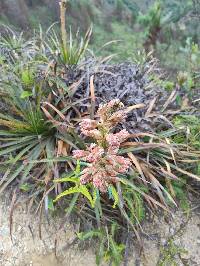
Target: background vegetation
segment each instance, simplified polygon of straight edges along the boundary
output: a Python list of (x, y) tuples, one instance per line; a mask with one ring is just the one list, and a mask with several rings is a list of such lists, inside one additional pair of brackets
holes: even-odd
[[(188, 70), (188, 54), (191, 53), (190, 47), (192, 43), (199, 44), (200, 28), (200, 2), (197, 0), (168, 0), (152, 1), (140, 0), (142, 1), (132, 0), (75, 0), (69, 2), (67, 23), (76, 31), (80, 26), (81, 30), (86, 30), (92, 23), (94, 26), (93, 36), (91, 44), (92, 49), (100, 54), (118, 53), (117, 60), (126, 60), (131, 58), (136, 50), (143, 47), (147, 50), (154, 48), (156, 57), (159, 58), (163, 66), (169, 70), (173, 77), (174, 71)], [(41, 24), (46, 29), (52, 23), (59, 20), (59, 8), (58, 1), (52, 0), (2, 0), (0, 4), (0, 22), (7, 24), (12, 25), (16, 28), (30, 33), (30, 29), (36, 28)], [(119, 43), (111, 45), (103, 50), (99, 51), (99, 47), (107, 42), (112, 40), (120, 40)]]

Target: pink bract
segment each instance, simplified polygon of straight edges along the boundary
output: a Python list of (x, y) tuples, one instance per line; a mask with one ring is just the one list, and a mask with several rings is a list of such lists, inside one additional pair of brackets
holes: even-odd
[(101, 105), (96, 114), (99, 116), (99, 122), (94, 121), (96, 120), (84, 119), (80, 124), (81, 128), (81, 132), (85, 135), (93, 138), (98, 144), (93, 143), (88, 147), (86, 151), (81, 150), (77, 150), (73, 152), (74, 158), (83, 160), (89, 163), (89, 164), (82, 172), (80, 179), (81, 184), (86, 184), (91, 182), (97, 188), (103, 193), (107, 191), (109, 184), (115, 184), (118, 180), (118, 174), (126, 173), (130, 167), (131, 163), (129, 159), (122, 156), (117, 155), (121, 143), (125, 141), (129, 136), (128, 131), (124, 129), (116, 133), (110, 133), (111, 128), (112, 128), (123, 119), (126, 117), (126, 113), (123, 109), (122, 111), (123, 105), (118, 99), (110, 101), (109, 104)]

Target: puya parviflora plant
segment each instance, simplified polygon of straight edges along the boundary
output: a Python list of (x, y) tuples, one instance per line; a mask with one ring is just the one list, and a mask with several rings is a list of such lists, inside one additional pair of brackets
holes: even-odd
[(86, 151), (82, 150), (76, 150), (73, 152), (74, 158), (88, 162), (89, 164), (84, 170), (81, 175), (80, 180), (82, 184), (86, 184), (92, 182), (95, 187), (104, 193), (107, 192), (109, 185), (117, 183), (118, 180), (117, 175), (126, 173), (129, 168), (131, 164), (130, 159), (122, 156), (118, 155), (119, 148), (121, 143), (122, 143), (129, 137), (129, 133), (124, 129), (116, 133), (111, 133), (111, 129), (114, 127), (125, 118), (126, 114), (125, 110), (123, 110), (123, 104), (118, 100), (111, 100), (108, 104), (100, 106), (97, 112), (97, 116), (99, 117), (99, 121), (88, 119), (89, 120), (84, 120), (80, 123), (81, 131), (85, 136), (92, 138), (96, 142), (91, 144)]
[[(73, 138), (68, 135), (66, 125), (63, 120), (63, 116), (56, 107), (48, 112), (47, 104), (44, 104), (43, 98), (49, 99), (51, 95), (51, 91), (57, 88), (56, 84), (51, 88), (46, 80), (38, 77), (39, 66), (36, 64), (34, 52), (30, 58), (29, 52), (22, 54), (17, 50), (16, 54), (12, 55), (4, 51), (5, 58), (2, 63), (1, 68), (0, 80), (1, 100), (3, 107), (0, 111), (0, 124), (1, 128), (0, 133), (1, 145), (0, 143), (1, 168), (4, 175), (0, 182), (0, 192), (4, 191), (10, 183), (17, 179), (21, 186), (28, 183), (31, 191), (36, 191), (37, 194), (45, 190), (46, 186), (53, 177), (56, 168), (59, 168), (57, 162), (52, 162), (53, 159), (61, 155), (59, 147), (67, 145), (66, 142), (71, 143), (76, 142)], [(56, 102), (57, 98), (55, 96), (52, 102)], [(46, 162), (41, 162), (41, 160), (49, 160)], [(40, 164), (40, 171), (37, 170)], [(33, 163), (28, 163), (31, 161), (36, 161)], [(55, 118), (56, 114), (59, 117)], [(62, 140), (66, 138), (66, 141)]]
[(162, 9), (163, 7), (161, 3), (162, 2), (158, 0), (154, 2), (154, 3), (150, 8), (146, 15), (140, 14), (138, 17), (138, 22), (145, 27), (145, 34), (146, 39), (144, 43), (144, 47), (147, 52), (151, 50), (156, 48), (156, 43), (159, 37), (159, 34), (164, 26), (171, 22), (171, 18), (172, 14), (170, 12), (165, 15), (163, 15)]
[[(96, 262), (99, 266), (103, 259), (117, 266), (121, 263), (125, 246), (124, 244), (117, 241), (115, 233), (121, 226), (118, 221), (114, 222), (116, 215), (119, 215), (119, 210), (112, 213), (112, 209), (116, 209), (120, 201), (117, 187), (121, 178), (127, 174), (131, 165), (131, 160), (126, 156), (119, 155), (118, 152), (121, 144), (129, 137), (129, 133), (124, 129), (114, 133), (112, 132), (116, 125), (124, 120), (128, 111), (119, 100), (115, 99), (108, 103), (100, 106), (94, 120), (90, 119), (83, 119), (80, 125), (81, 132), (87, 139), (91, 139), (93, 142), (87, 145), (86, 150), (73, 150), (73, 156), (77, 161), (77, 165), (76, 170), (66, 177), (54, 181), (66, 184), (73, 183), (66, 190), (56, 197), (55, 202), (64, 197), (74, 194), (68, 209), (71, 213), (73, 207), (81, 216), (88, 217), (88, 221), (93, 216), (95, 221), (92, 229), (83, 231), (78, 234), (79, 239), (83, 241), (94, 238), (98, 241), (99, 245), (97, 249)], [(137, 191), (133, 193), (124, 191), (127, 201), (130, 200), (132, 195), (136, 197)], [(93, 210), (88, 210), (87, 203), (83, 204), (80, 195), (85, 197)], [(130, 211), (134, 218), (137, 216), (133, 208)], [(78, 196), (82, 204), (81, 211), (78, 207), (79, 205)], [(104, 224), (103, 220), (107, 220), (109, 229)], [(140, 208), (135, 205), (137, 210)], [(110, 233), (106, 232), (110, 229)], [(107, 210), (110, 213), (106, 214)], [(136, 204), (139, 202), (135, 200)], [(138, 214), (138, 219), (140, 219)]]
[[(7, 115), (5, 112), (0, 112), (0, 127), (1, 125), (0, 136), (1, 143), (0, 146), (0, 151), (1, 161), (0, 165), (4, 174), (0, 182), (0, 192), (4, 191), (10, 183), (17, 179), (20, 186), (25, 183), (29, 183), (31, 190), (36, 191), (37, 194), (45, 190), (46, 186), (54, 176), (56, 169), (58, 169), (58, 158), (56, 158), (65, 154), (59, 152), (61, 146), (63, 147), (69, 140), (68, 131), (66, 125), (58, 121), (59, 120), (50, 123), (43, 111), (38, 100), (41, 97), (33, 97), (24, 94), (23, 90), (16, 90), (14, 85), (6, 102), (6, 107), (10, 109)], [(72, 138), (71, 142), (75, 142)]]
[[(73, 147), (82, 147), (82, 142), (79, 146), (79, 137), (71, 134), (68, 129), (68, 125), (62, 112), (58, 110), (59, 106), (55, 106), (48, 102), (43, 101), (45, 96), (51, 98), (51, 88), (45, 87), (43, 82), (38, 82), (29, 70), (23, 70), (22, 77), (20, 73), (13, 73), (5, 78), (0, 83), (4, 89), (0, 99), (5, 103), (6, 113), (4, 109), (0, 111), (0, 138), (1, 142), (0, 147), (0, 151), (1, 161), (0, 166), (4, 175), (0, 182), (0, 192), (3, 192), (11, 183), (17, 179), (20, 186), (29, 183), (30, 191), (38, 193), (43, 193), (52, 179), (57, 172), (59, 173), (60, 165), (68, 157), (68, 152)], [(55, 103), (58, 97), (54, 97), (51, 102)], [(63, 155), (65, 159), (60, 159)], [(67, 96), (65, 100), (67, 101)]]
[(174, 124), (176, 127), (181, 129), (182, 128), (186, 130), (182, 132), (183, 133), (178, 135), (175, 139), (177, 143), (181, 143), (188, 144), (188, 148), (191, 149), (199, 149), (200, 147), (200, 118), (196, 115), (179, 115), (174, 118)]
[[(79, 175), (78, 186), (85, 186), (95, 189), (103, 194), (108, 194), (110, 187), (116, 201), (114, 205), (120, 205), (120, 200), (119, 193), (123, 198), (123, 193), (133, 191), (139, 193), (147, 202), (151, 202), (151, 204), (166, 208), (168, 199), (176, 205), (173, 197), (173, 187), (171, 186), (170, 179), (178, 179), (176, 172), (183, 173), (199, 180), (199, 177), (181, 169), (180, 165), (176, 164), (185, 156), (193, 157), (199, 154), (187, 153), (184, 146), (179, 148), (170, 144), (170, 140), (166, 136), (171, 132), (163, 132), (162, 136), (158, 136), (146, 133), (136, 134), (130, 134), (124, 129), (114, 132), (116, 125), (124, 120), (128, 112), (120, 101), (115, 99), (104, 105), (100, 106), (97, 112), (96, 119), (84, 119), (80, 124), (80, 129), (83, 135), (84, 135), (93, 142), (88, 144), (86, 150), (73, 150), (73, 157), (81, 162), (85, 166)], [(128, 139), (140, 136), (139, 135), (147, 137), (147, 142), (134, 141), (124, 142)], [(58, 196), (57, 200), (71, 192), (71, 187), (69, 192), (68, 189)], [(170, 189), (170, 194), (165, 187), (165, 181)], [(148, 194), (151, 193), (157, 196), (157, 200)], [(60, 179), (58, 182), (70, 181), (71, 180)], [(140, 185), (137, 186), (138, 178), (140, 178)], [(154, 143), (149, 137), (156, 139)], [(143, 155), (147, 160), (142, 159)], [(126, 191), (128, 186), (130, 191)], [(141, 187), (141, 179), (143, 185)]]
[[(1, 133), (1, 148), (0, 155), (2, 159), (1, 167), (4, 175), (0, 182), (1, 192), (12, 182), (20, 176), (20, 185), (30, 181), (32, 187), (37, 190), (38, 185), (42, 188), (41, 191), (45, 188), (47, 183), (52, 179), (57, 168), (57, 161), (51, 161), (60, 155), (66, 155), (71, 146), (77, 147), (78, 135), (75, 140), (69, 133), (62, 112), (63, 106), (68, 106), (68, 88), (65, 83), (61, 81), (60, 71), (56, 72), (51, 66), (52, 58), (49, 54), (49, 47), (43, 38), (42, 31), (37, 35), (27, 41), (24, 39), (23, 34), (17, 34), (9, 28), (7, 34), (0, 37), (1, 48), (0, 49), (0, 89), (1, 97), (5, 110), (1, 110), (0, 117)], [(65, 55), (68, 53), (70, 60), (67, 64), (77, 64), (79, 60), (85, 51), (89, 39), (80, 41), (72, 39), (72, 34), (70, 33), (69, 40), (64, 37), (65, 8), (64, 3), (61, 7), (61, 23), (62, 39), (56, 39), (56, 44), (53, 35), (51, 35), (51, 43), (55, 45), (56, 49), (60, 48), (64, 51)], [(42, 163), (40, 174), (35, 174)], [(70, 102), (70, 107), (67, 108), (66, 112), (74, 105)], [(60, 56), (61, 51), (57, 51), (56, 56)], [(67, 45), (63, 43), (65, 38)], [(33, 175), (38, 176), (35, 180)], [(29, 162), (34, 160), (34, 164)], [(55, 65), (58, 58), (56, 57)], [(47, 102), (43, 103), (46, 98)], [(44, 162), (40, 160), (48, 160)]]
[[(83, 231), (77, 234), (81, 240), (94, 238), (100, 241), (100, 248), (101, 254), (97, 254), (97, 264), (104, 258), (111, 260), (114, 265), (120, 265), (124, 248), (123, 242), (115, 242), (114, 238), (108, 240), (113, 244), (106, 246), (107, 241), (105, 241), (107, 234), (104, 227), (105, 221), (108, 227), (112, 228), (114, 219), (118, 227), (124, 229), (128, 224), (139, 238), (139, 236), (135, 226), (139, 224), (145, 216), (144, 199), (152, 206), (159, 206), (166, 210), (167, 199), (166, 201), (163, 194), (164, 192), (169, 200), (176, 204), (170, 194), (154, 176), (152, 170), (153, 166), (149, 167), (149, 174), (145, 165), (141, 165), (133, 155), (134, 150), (121, 148), (122, 145), (129, 145), (124, 142), (132, 137), (125, 129), (115, 131), (117, 125), (124, 120), (129, 110), (125, 108), (119, 100), (113, 100), (108, 103), (100, 106), (94, 119), (83, 119), (80, 124), (81, 133), (93, 143), (87, 145), (85, 150), (73, 150), (73, 156), (77, 161), (77, 169), (67, 176), (54, 181), (57, 183), (62, 183), (68, 188), (58, 195), (54, 201), (55, 202), (63, 198), (70, 197), (73, 193), (67, 212), (71, 214), (72, 208), (81, 218), (83, 223), (87, 223), (87, 218), (93, 225), (93, 229), (89, 230), (85, 230), (82, 224)], [(157, 189), (157, 198), (152, 197), (151, 186)], [(144, 175), (150, 178), (151, 184), (148, 180), (144, 180), (144, 185), (139, 178), (145, 178)], [(120, 251), (120, 257), (115, 254)], [(160, 145), (167, 149), (167, 146)], [(136, 166), (136, 171), (133, 167)]]
[[(128, 138), (129, 134), (125, 129), (120, 131), (116, 133), (111, 133), (112, 128), (114, 127), (125, 118), (126, 112), (123, 108), (123, 104), (118, 100), (113, 100), (106, 104), (100, 106), (97, 112), (97, 120), (85, 119), (80, 123), (81, 133), (95, 141), (89, 145), (86, 150), (73, 150), (73, 157), (86, 163), (86, 166), (80, 174), (80, 185), (83, 186), (91, 183), (93, 187), (102, 193), (107, 193), (109, 188), (112, 188), (113, 193), (116, 197), (117, 193), (114, 187), (119, 180), (118, 174), (125, 174), (128, 170), (131, 164), (130, 159), (123, 156), (118, 155), (120, 144), (124, 142)], [(68, 191), (65, 191), (57, 197), (57, 199), (68, 194)], [(65, 181), (65, 179), (61, 179), (60, 181)]]
[[(66, 13), (67, 1), (60, 1), (60, 31), (54, 30), (54, 23), (45, 33), (40, 26), (39, 32), (35, 32), (32, 38), (26, 39), (23, 34), (24, 33), (18, 34), (11, 29), (6, 27), (4, 35), (0, 36), (0, 42), (1, 46), (0, 51), (0, 67), (3, 66), (4, 76), (9, 76), (9, 81), (20, 83), (22, 82), (29, 85), (25, 90), (24, 96), (30, 96), (35, 93), (32, 92), (39, 82), (42, 87), (42, 92), (44, 97), (48, 99), (49, 93), (56, 90), (56, 93), (60, 94), (60, 88), (67, 93), (69, 91), (66, 84), (62, 80), (64, 71), (68, 68), (75, 67), (84, 56), (88, 46), (92, 32), (92, 28), (90, 27), (84, 37), (82, 38), (78, 30), (75, 35), (72, 34), (71, 27), (68, 35), (66, 27)], [(3, 86), (0, 86), (1, 91)]]
[(182, 55), (185, 59), (186, 63), (185, 67), (185, 71), (180, 71), (177, 76), (177, 82), (180, 87), (186, 91), (189, 95), (190, 96), (194, 95), (194, 90), (199, 87), (200, 81), (200, 70), (199, 66), (200, 62), (200, 49), (198, 44), (193, 42), (191, 38), (187, 38), (185, 46), (180, 48)]
[(45, 45), (57, 63), (69, 68), (76, 66), (84, 56), (89, 44), (90, 39), (92, 32), (92, 26), (90, 27), (89, 28), (84, 37), (80, 37), (79, 31), (78, 30), (74, 37), (71, 29), (71, 27), (68, 35), (66, 24), (66, 12), (68, 0), (62, 0), (59, 2), (60, 8), (60, 37), (53, 28), (53, 24), (49, 29), (47, 34), (47, 38), (45, 42)]
[[(184, 129), (179, 135), (173, 136), (174, 142), (182, 144), (187, 145), (188, 152), (189, 151), (195, 150), (199, 150), (200, 146), (200, 118), (196, 115), (179, 115), (174, 118), (174, 124), (177, 128), (182, 129)], [(200, 164), (198, 160), (196, 162), (196, 167), (192, 166), (194, 167), (190, 170), (192, 171), (198, 175), (200, 175)]]
[(32, 55), (36, 47), (36, 38), (31, 38), (27, 41), (26, 39), (23, 32), (19, 33), (16, 32), (9, 27), (4, 25), (4, 29), (5, 33), (1, 35), (0, 36), (0, 57), (3, 61), (7, 60), (13, 63), (18, 59), (21, 57), (21, 58)]

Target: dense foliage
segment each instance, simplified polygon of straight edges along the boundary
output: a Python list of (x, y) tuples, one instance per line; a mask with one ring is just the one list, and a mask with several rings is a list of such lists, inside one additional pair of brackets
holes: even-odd
[[(196, 32), (182, 34), (173, 27), (183, 22), (182, 18), (192, 15), (198, 16), (198, 9), (194, 1), (156, 1), (148, 6), (127, 0), (108, 1), (61, 1), (60, 7), (53, 1), (27, 1), (1, 1), (0, 6), (5, 12), (1, 19), (7, 22), (15, 7), (15, 19), (19, 26), (25, 28), (35, 24), (36, 13), (40, 4), (40, 17), (52, 10), (57, 10), (57, 14), (50, 14), (44, 24), (60, 16), (60, 29), (55, 23), (45, 31), (40, 26), (30, 38), (27, 33), (19, 34), (8, 27), (3, 26), (0, 41), (0, 165), (2, 175), (0, 179), (0, 193), (14, 186), (18, 194), (23, 193), (30, 200), (40, 201), (38, 211), (44, 206), (47, 215), (59, 210), (72, 220), (81, 223), (77, 237), (81, 240), (98, 239), (96, 262), (99, 266), (103, 259), (114, 265), (120, 265), (124, 254), (128, 253), (128, 240), (136, 236), (141, 245), (140, 232), (147, 213), (160, 209), (164, 212), (179, 206), (188, 211), (187, 193), (191, 180), (199, 182), (200, 165), (199, 138), (200, 123), (199, 116), (199, 49)], [(170, 70), (178, 70), (171, 80), (166, 80), (162, 75), (154, 56), (164, 51), (160, 56), (163, 64), (171, 63), (169, 55), (176, 52), (177, 44), (184, 64), (179, 66), (170, 65)], [(108, 65), (112, 57), (111, 53), (119, 52), (120, 60), (124, 58), (131, 62), (124, 65)], [(103, 47), (98, 45), (119, 35), (125, 39), (126, 43), (110, 42)], [(74, 31), (77, 21), (80, 22), (82, 32)], [(144, 48), (133, 53), (133, 45)], [(91, 47), (100, 55), (109, 55), (103, 58), (96, 56)], [(93, 38), (92, 33), (91, 21), (95, 23)], [(177, 43), (171, 43), (172, 37), (177, 36)], [(194, 22), (196, 18), (192, 18), (187, 26)], [(71, 29), (65, 24), (71, 21)], [(134, 29), (139, 30), (132, 38)], [(126, 70), (132, 74), (126, 77)], [(104, 96), (108, 92), (111, 98)], [(70, 15), (66, 17), (66, 9)], [(149, 52), (153, 47), (155, 52)]]

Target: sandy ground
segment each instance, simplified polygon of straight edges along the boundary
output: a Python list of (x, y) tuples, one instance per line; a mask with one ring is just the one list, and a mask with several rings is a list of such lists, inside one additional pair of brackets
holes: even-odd
[[(72, 249), (66, 248), (66, 245), (74, 240), (75, 236), (74, 230), (70, 225), (66, 225), (63, 229), (59, 230), (61, 220), (57, 219), (50, 219), (48, 224), (46, 217), (42, 217), (41, 231), (42, 233), (42, 240), (39, 236), (39, 217), (33, 213), (28, 213), (28, 209), (26, 205), (18, 206), (13, 215), (13, 228), (12, 241), (10, 235), (9, 221), (10, 201), (9, 199), (6, 200), (0, 199), (0, 266), (70, 266), (75, 265), (80, 266), (84, 265), (91, 266), (95, 265), (95, 257), (92, 251), (89, 250), (82, 252), (74, 245)], [(57, 239), (57, 252), (58, 258), (55, 257), (55, 239)]]
[[(75, 234), (73, 229), (70, 225), (66, 225), (62, 230), (59, 230), (60, 220), (51, 218), (49, 225), (44, 216), (42, 220), (42, 241), (39, 237), (39, 219), (38, 215), (30, 214), (26, 205), (19, 206), (14, 212), (13, 225), (13, 240), (10, 236), (9, 221), (10, 199), (0, 199), (0, 265), (3, 266), (88, 266), (95, 266), (95, 257), (94, 253), (91, 249), (83, 251), (79, 250), (76, 245), (70, 248), (65, 246), (73, 241)], [(143, 227), (145, 233), (143, 239), (144, 245), (144, 249), (141, 256), (138, 255), (137, 248), (134, 246), (130, 257), (129, 266), (161, 266), (158, 262), (162, 251), (161, 246), (165, 246), (173, 236), (173, 243), (185, 251), (184, 253), (175, 255), (175, 260), (178, 266), (200, 266), (200, 214), (197, 209), (188, 218), (179, 211), (175, 213), (174, 218), (167, 221), (163, 217), (159, 219), (155, 217), (151, 223), (146, 223)], [(55, 257), (55, 242), (56, 236), (58, 240), (57, 245), (57, 252), (58, 258)]]

